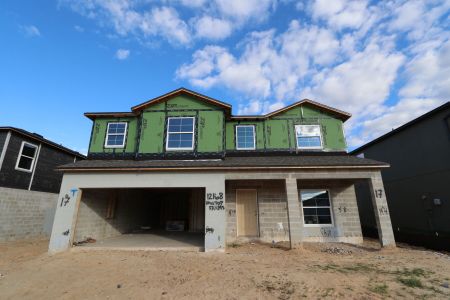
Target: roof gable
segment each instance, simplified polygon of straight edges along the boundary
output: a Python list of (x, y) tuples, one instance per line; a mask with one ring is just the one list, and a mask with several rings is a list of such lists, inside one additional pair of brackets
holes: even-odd
[(273, 117), (279, 115), (288, 111), (294, 109), (303, 105), (308, 105), (335, 116), (343, 121), (344, 121), (348, 120), (351, 116), (351, 114), (331, 107), (308, 99), (304, 99), (302, 100), (297, 102), (293, 104), (272, 112), (265, 115), (267, 117)]
[(175, 97), (185, 95), (190, 97), (207, 103), (216, 106), (226, 109), (231, 114), (231, 105), (227, 103), (222, 102), (213, 98), (195, 92), (184, 88), (180, 88), (178, 89), (158, 97), (149, 100), (138, 105), (132, 107), (131, 109), (133, 112), (137, 112), (156, 104), (167, 101)]

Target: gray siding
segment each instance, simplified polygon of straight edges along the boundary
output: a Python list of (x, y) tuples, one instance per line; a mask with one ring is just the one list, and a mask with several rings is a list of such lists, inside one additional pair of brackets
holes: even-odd
[[(450, 212), (450, 132), (447, 121), (450, 114), (450, 109), (447, 108), (384, 139), (362, 150), (364, 157), (390, 163), (391, 167), (382, 171), (394, 232), (397, 240), (440, 249), (450, 249), (448, 241), (450, 237), (450, 224), (449, 220)], [(358, 188), (358, 196), (360, 204), (363, 228), (373, 231), (374, 224), (369, 197), (362, 189)], [(442, 205), (435, 205), (433, 199), (440, 199)]]
[[(57, 166), (73, 162), (74, 156), (42, 143), (40, 152), (37, 161), (36, 169), (31, 189), (35, 191), (58, 193), (60, 188), (63, 173), (54, 170)], [(4, 187), (20, 189), (28, 189), (32, 177), (32, 173), (14, 169), (20, 152), (21, 145), (23, 141), (39, 146), (39, 142), (12, 132), (9, 143), (0, 173), (0, 186)], [(0, 144), (3, 148), (4, 139), (2, 143), (0, 135)]]

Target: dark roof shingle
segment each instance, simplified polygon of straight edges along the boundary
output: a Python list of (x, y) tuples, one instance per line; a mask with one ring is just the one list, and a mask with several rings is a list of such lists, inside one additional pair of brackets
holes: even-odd
[(220, 170), (227, 169), (236, 169), (249, 168), (254, 169), (277, 168), (281, 169), (286, 168), (302, 168), (325, 167), (335, 168), (339, 167), (346, 168), (364, 167), (371, 168), (376, 167), (381, 168), (390, 166), (388, 164), (381, 162), (349, 155), (318, 155), (310, 156), (299, 155), (295, 156), (265, 156), (243, 157), (227, 157), (223, 159), (193, 160), (88, 160), (80, 161), (58, 167), (61, 170), (67, 171), (82, 170), (126, 170), (179, 169), (216, 169)]

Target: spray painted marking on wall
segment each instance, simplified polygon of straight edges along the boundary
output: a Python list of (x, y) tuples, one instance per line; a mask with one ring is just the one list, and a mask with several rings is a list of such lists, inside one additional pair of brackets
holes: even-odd
[(68, 204), (71, 198), (68, 194), (65, 194), (61, 199), (60, 206), (61, 208), (64, 204), (64, 207)]
[(378, 198), (382, 198), (383, 194), (383, 190), (382, 189), (379, 189), (375, 190), (375, 197)]

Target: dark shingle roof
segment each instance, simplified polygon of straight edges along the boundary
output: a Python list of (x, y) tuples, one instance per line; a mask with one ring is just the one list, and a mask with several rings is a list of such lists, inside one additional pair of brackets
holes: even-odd
[(172, 169), (176, 170), (195, 169), (222, 170), (227, 169), (231, 170), (236, 169), (265, 169), (320, 168), (379, 168), (388, 167), (389, 165), (385, 163), (349, 155), (320, 155), (310, 156), (299, 155), (295, 156), (265, 156), (243, 157), (227, 157), (223, 159), (195, 160), (85, 160), (58, 167), (60, 170), (69, 171), (96, 170), (94, 171), (115, 170), (167, 170)]
[(63, 146), (47, 139), (40, 135), (39, 134), (30, 132), (23, 129), (18, 128), (9, 126), (0, 126), (0, 131), (11, 131), (16, 133), (22, 136), (25, 136), (35, 141), (37, 141), (58, 149), (62, 151), (73, 155), (79, 157), (77, 158), (86, 159), (86, 156), (80, 153)]

